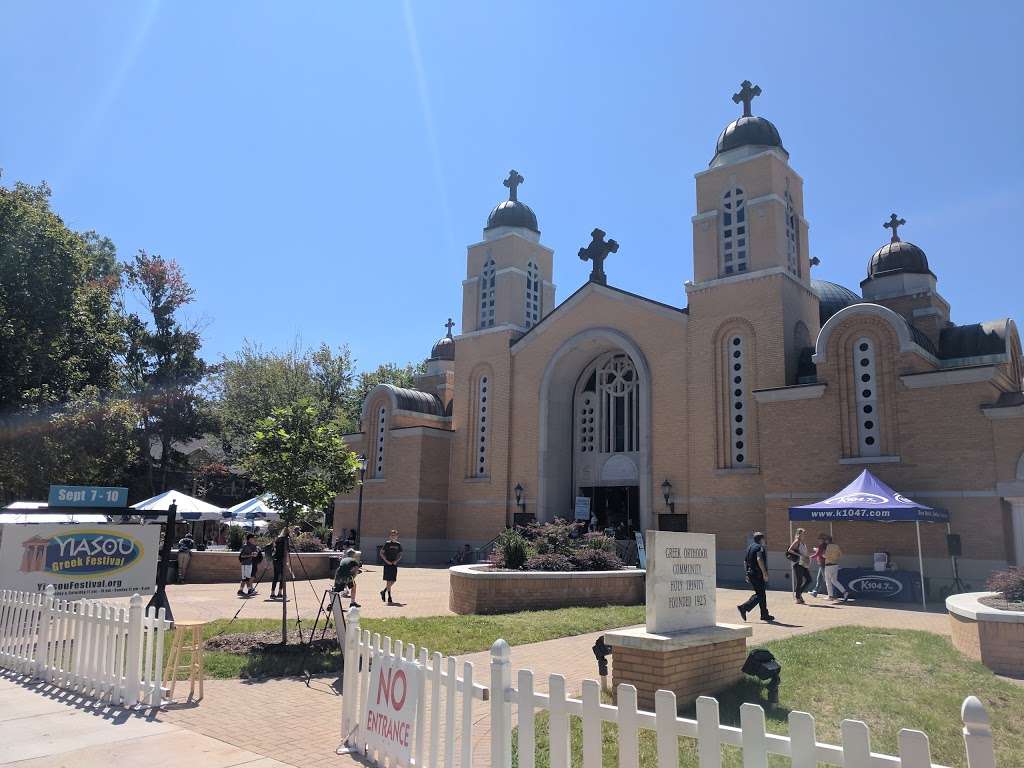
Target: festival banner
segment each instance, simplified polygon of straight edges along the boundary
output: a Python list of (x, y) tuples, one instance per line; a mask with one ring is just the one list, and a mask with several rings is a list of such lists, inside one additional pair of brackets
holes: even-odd
[(0, 588), (34, 592), (43, 590), (52, 583), (57, 598), (102, 598), (148, 594), (155, 592), (160, 525), (58, 524), (5, 524), (0, 527)]

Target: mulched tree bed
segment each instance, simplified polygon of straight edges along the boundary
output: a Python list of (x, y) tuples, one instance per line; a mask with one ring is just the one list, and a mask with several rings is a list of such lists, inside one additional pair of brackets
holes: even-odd
[(983, 597), (978, 599), (980, 603), (986, 606), (1002, 610), (1020, 612), (1024, 612), (1024, 602), (1016, 601), (1009, 601), (1001, 597)]
[[(288, 654), (306, 652), (306, 645), (300, 639), (299, 633), (296, 628), (289, 628), (288, 645), (281, 645), (281, 630), (271, 630), (252, 633), (236, 634), (228, 634), (212, 638), (206, 641), (205, 646), (207, 650), (218, 651), (240, 655), (246, 655), (252, 653), (265, 653)], [(338, 650), (338, 644), (331, 629), (321, 640), (319, 630), (316, 639), (309, 643), (309, 652), (328, 653)], [(303, 631), (303, 641), (309, 641), (309, 631)]]

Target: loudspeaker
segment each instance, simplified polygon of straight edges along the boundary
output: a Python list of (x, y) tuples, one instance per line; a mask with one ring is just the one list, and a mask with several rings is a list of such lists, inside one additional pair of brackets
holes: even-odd
[(962, 551), (961, 536), (958, 534), (947, 534), (946, 538), (948, 553), (951, 557), (958, 557), (962, 556)]

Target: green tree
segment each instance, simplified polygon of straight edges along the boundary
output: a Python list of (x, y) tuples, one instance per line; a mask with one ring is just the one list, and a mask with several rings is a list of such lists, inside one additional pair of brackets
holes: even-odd
[(183, 327), (177, 316), (180, 309), (193, 300), (194, 292), (176, 261), (141, 251), (124, 268), (128, 286), (134, 290), (146, 310), (146, 318), (132, 312), (126, 317), (128, 346), (125, 356), (125, 375), (127, 387), (137, 395), (142, 409), (140, 451), (144, 457), (151, 493), (158, 492), (153, 463), (150, 458), (151, 446), (159, 445), (160, 490), (166, 490), (168, 472), (173, 461), (173, 443), (201, 436), (211, 424), (201, 389), (208, 368), (199, 355), (201, 339), (197, 329)]
[[(316, 402), (309, 398), (302, 398), (284, 407), (273, 408), (272, 414), (257, 423), (243, 464), (250, 477), (271, 494), (270, 503), (280, 509), (287, 543), (289, 528), (304, 519), (304, 510), (317, 515), (332, 503), (337, 494), (348, 491), (354, 486), (358, 464), (357, 457), (345, 444), (337, 421), (323, 421)], [(287, 644), (287, 600), (282, 600), (282, 644)]]
[(392, 363), (383, 363), (373, 370), (360, 373), (357, 383), (352, 389), (345, 403), (346, 425), (346, 431), (355, 431), (358, 427), (363, 403), (368, 393), (376, 386), (380, 384), (392, 384), (399, 387), (408, 388), (413, 387), (414, 377), (426, 371), (426, 361), (415, 364), (409, 363), (403, 366)]

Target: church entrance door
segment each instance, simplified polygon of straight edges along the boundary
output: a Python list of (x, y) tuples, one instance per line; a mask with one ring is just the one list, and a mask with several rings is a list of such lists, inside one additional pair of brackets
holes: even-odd
[(597, 521), (596, 531), (607, 531), (617, 539), (632, 541), (634, 533), (640, 530), (640, 517), (639, 486), (613, 486), (579, 487), (579, 495), (591, 498), (591, 510)]

